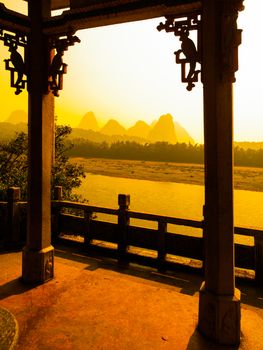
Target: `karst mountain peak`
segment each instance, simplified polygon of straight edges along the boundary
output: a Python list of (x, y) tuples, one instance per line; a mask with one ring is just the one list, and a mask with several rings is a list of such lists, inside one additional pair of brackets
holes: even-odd
[(79, 124), (79, 128), (98, 132), (104, 135), (111, 136), (134, 137), (138, 138), (148, 142), (167, 142), (175, 144), (176, 142), (194, 143), (193, 139), (184, 127), (174, 120), (173, 116), (169, 113), (161, 115), (158, 119), (153, 121), (150, 125), (142, 120), (137, 120), (134, 125), (127, 129), (118, 122), (115, 118), (111, 118), (106, 122), (104, 126), (99, 129), (97, 120), (93, 112), (90, 111), (84, 115)]

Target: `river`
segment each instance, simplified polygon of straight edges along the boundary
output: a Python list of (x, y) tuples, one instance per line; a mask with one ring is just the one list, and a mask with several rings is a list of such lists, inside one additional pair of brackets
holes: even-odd
[[(131, 199), (130, 208), (131, 210), (188, 219), (202, 220), (202, 209), (204, 202), (204, 186), (192, 185), (170, 182), (161, 182), (135, 179), (131, 179), (90, 174), (88, 172), (80, 188), (76, 192), (89, 200), (89, 204), (103, 207), (118, 208), (118, 193), (130, 194)], [(239, 190), (234, 190), (234, 218), (235, 226), (249, 227), (263, 229), (263, 192), (259, 192)]]

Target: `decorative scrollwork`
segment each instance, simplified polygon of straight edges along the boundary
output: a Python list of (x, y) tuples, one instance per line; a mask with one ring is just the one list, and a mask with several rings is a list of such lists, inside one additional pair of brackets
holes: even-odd
[(67, 73), (67, 64), (64, 63), (63, 60), (64, 51), (68, 50), (68, 46), (73, 46), (76, 42), (80, 43), (80, 39), (76, 36), (74, 36), (70, 33), (63, 37), (56, 38), (52, 38), (50, 42), (50, 48), (56, 50), (56, 53), (53, 58), (50, 65), (49, 70), (49, 84), (50, 88), (55, 96), (59, 96), (59, 90), (63, 90), (63, 75)]
[(22, 55), (18, 51), (18, 47), (26, 48), (27, 42), (27, 36), (16, 33), (18, 34), (13, 34), (6, 32), (2, 29), (0, 29), (0, 38), (4, 43), (5, 46), (9, 47), (10, 58), (4, 60), (5, 64), (5, 69), (10, 71), (11, 79), (11, 87), (16, 88), (15, 94), (17, 95), (20, 94), (25, 87), (27, 79), (23, 76), (27, 74), (25, 64)]
[[(179, 36), (179, 40), (181, 41), (181, 49), (174, 52), (175, 56), (176, 62), (177, 63), (181, 64), (181, 78), (182, 82), (187, 83), (187, 90), (191, 91), (195, 84), (193, 83), (198, 81), (198, 74), (202, 71), (196, 69), (197, 63), (201, 63), (201, 52), (200, 47), (201, 43), (200, 36), (201, 31), (200, 24), (201, 22), (199, 14), (191, 14), (184, 18), (178, 18), (174, 16), (166, 16), (166, 23), (160, 23), (157, 28), (159, 31), (164, 30), (167, 32), (173, 32), (175, 36)], [(195, 30), (197, 31), (197, 48), (195, 45), (194, 41), (189, 38), (190, 31)], [(186, 73), (186, 68), (188, 64), (189, 68), (188, 73)]]

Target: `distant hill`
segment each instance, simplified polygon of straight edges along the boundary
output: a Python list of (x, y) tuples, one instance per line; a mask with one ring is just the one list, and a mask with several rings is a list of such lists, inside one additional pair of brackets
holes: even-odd
[(127, 134), (127, 131), (120, 123), (113, 119), (111, 119), (105, 124), (106, 125), (102, 127), (100, 131), (102, 134), (109, 135), (123, 135)]
[(245, 149), (245, 150), (250, 149), (256, 150), (263, 149), (263, 142), (249, 142), (244, 141), (240, 142), (234, 142), (234, 146), (237, 147), (239, 147)]
[(4, 122), (0, 122), (0, 141), (6, 141), (14, 137), (16, 133), (18, 133), (22, 131), (26, 133), (27, 133), (28, 128), (27, 124), (28, 122), (28, 118), (27, 113), (23, 110), (16, 110), (12, 112), (9, 116)]
[(28, 123), (28, 117), (27, 113), (23, 110), (16, 110), (12, 112), (11, 113), (7, 119), (4, 121), (7, 123), (17, 124), (22, 123)]
[(100, 143), (105, 142), (110, 143), (110, 144), (118, 141), (122, 141), (124, 142), (129, 141), (133, 141), (141, 144), (146, 142), (148, 141), (144, 139), (139, 137), (134, 136), (122, 135), (107, 135), (100, 132), (96, 132), (92, 130), (86, 130), (78, 128), (74, 128), (73, 127), (72, 132), (69, 136), (69, 137), (72, 141), (77, 140), (83, 139), (84, 140), (88, 140), (92, 142)]
[(175, 130), (176, 130), (177, 141), (180, 143), (188, 143), (195, 144), (195, 142), (194, 140), (186, 130), (186, 129), (181, 126), (178, 122), (174, 121)]
[(79, 124), (78, 128), (80, 129), (89, 130), (98, 131), (99, 129), (97, 121), (93, 112), (90, 111), (84, 115)]
[[(73, 128), (70, 137), (71, 140), (78, 139), (89, 140), (98, 143), (104, 142), (111, 143), (119, 141), (131, 141), (143, 144), (151, 142), (162, 141), (173, 143), (180, 142), (195, 144), (195, 142), (188, 132), (169, 114), (162, 115), (159, 119), (154, 121), (149, 125), (145, 122), (140, 120), (136, 121), (134, 125), (127, 130), (117, 121), (111, 118), (100, 130), (95, 116), (93, 112), (90, 111), (83, 116), (78, 128)], [(5, 122), (0, 122), (0, 140), (7, 140), (15, 136), (15, 134), (22, 131), (27, 133), (28, 126), (27, 113), (22, 110), (17, 110), (12, 112)], [(263, 149), (263, 142), (250, 142), (245, 141), (241, 142), (234, 142), (234, 146), (242, 148), (246, 150), (249, 149), (256, 150)]]
[(146, 122), (139, 120), (133, 126), (126, 130), (119, 122), (114, 119), (110, 119), (101, 129), (98, 129), (98, 124), (93, 112), (87, 112), (81, 120), (79, 124), (79, 128), (74, 129), (71, 138), (80, 138), (87, 139), (94, 142), (102, 142), (127, 141), (135, 141), (140, 143), (153, 142), (168, 142), (174, 144), (178, 142), (180, 143), (184, 142), (194, 144), (195, 142), (189, 134), (178, 122), (174, 121), (171, 114), (162, 115), (159, 119), (154, 121), (149, 126)]
[(165, 141), (174, 144), (178, 142), (178, 140), (176, 136), (175, 127), (174, 125), (172, 116), (169, 114), (165, 114), (167, 115), (161, 115), (159, 119), (151, 129), (148, 135), (149, 140), (152, 142)]
[(136, 124), (128, 129), (127, 134), (130, 136), (139, 136), (145, 139), (149, 138), (148, 137), (149, 131), (150, 133), (151, 127), (145, 122), (140, 120), (136, 122)]
[(28, 128), (26, 123), (22, 123), (14, 124), (7, 122), (1, 122), (0, 125), (0, 141), (6, 141), (14, 137), (16, 133), (18, 133), (22, 131), (26, 133), (27, 133)]

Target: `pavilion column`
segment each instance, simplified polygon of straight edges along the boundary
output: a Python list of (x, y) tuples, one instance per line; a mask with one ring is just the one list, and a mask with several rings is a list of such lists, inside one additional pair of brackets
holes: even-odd
[(51, 188), (50, 184), (54, 122), (54, 97), (48, 88), (48, 68), (50, 60), (50, 50), (47, 45), (47, 38), (43, 35), (42, 30), (43, 18), (50, 15), (50, 0), (28, 0), (29, 11), (29, 15), (31, 22), (31, 29), (28, 40), (27, 62), (28, 62), (29, 122), (29, 173), (28, 196), (28, 213), (27, 244), (23, 251), (22, 270), (22, 278), (24, 282), (33, 283), (41, 283), (53, 278), (54, 272), (54, 249), (51, 245)]
[(204, 210), (205, 226), (204, 233), (205, 255), (205, 280), (200, 291), (198, 328), (200, 332), (209, 338), (221, 344), (238, 344), (240, 340), (240, 292), (235, 288), (234, 275), (233, 194), (233, 117), (232, 84), (235, 80), (234, 73), (237, 69), (237, 47), (240, 42), (241, 34), (237, 29), (236, 21), (242, 2), (238, 0), (203, 0), (202, 27), (202, 48), (203, 52), (202, 65), (202, 78), (204, 89), (204, 133), (205, 155), (205, 205)]

